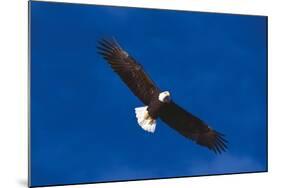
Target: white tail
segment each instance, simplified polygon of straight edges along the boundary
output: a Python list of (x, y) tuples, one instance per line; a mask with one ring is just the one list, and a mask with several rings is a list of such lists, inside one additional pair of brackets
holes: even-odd
[(143, 106), (145, 107), (141, 107), (135, 108), (135, 111), (138, 123), (141, 127), (143, 129), (146, 131), (153, 133), (155, 131), (156, 125), (156, 120), (150, 117), (147, 110), (147, 106)]

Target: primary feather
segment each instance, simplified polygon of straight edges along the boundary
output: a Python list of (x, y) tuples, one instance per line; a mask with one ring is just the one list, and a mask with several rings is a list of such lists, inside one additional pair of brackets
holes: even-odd
[(149, 105), (151, 98), (159, 94), (159, 90), (149, 77), (144, 71), (140, 64), (137, 63), (127, 52), (122, 49), (118, 43), (114, 40), (101, 40), (98, 47), (98, 51), (107, 61), (111, 66), (114, 71), (115, 71), (131, 90), (144, 104)]
[(221, 153), (221, 152), (226, 150), (227, 148), (227, 144), (226, 146), (227, 141), (224, 139), (224, 135), (214, 130), (209, 127), (201, 120), (185, 110), (173, 102), (167, 104), (165, 108), (161, 111), (159, 117), (167, 124), (172, 128), (179, 132), (181, 135), (194, 141), (198, 144), (204, 146), (213, 151), (216, 153)]

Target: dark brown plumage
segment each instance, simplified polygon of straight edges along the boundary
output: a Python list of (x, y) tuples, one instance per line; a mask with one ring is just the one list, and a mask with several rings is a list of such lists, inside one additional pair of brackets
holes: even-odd
[[(209, 127), (201, 120), (183, 109), (172, 101), (170, 101), (167, 103), (160, 104), (158, 98), (159, 93), (162, 92), (158, 88), (144, 71), (141, 65), (136, 62), (127, 52), (122, 49), (118, 43), (114, 40), (100, 40), (98, 47), (98, 51), (111, 66), (112, 68), (120, 77), (137, 97), (146, 105), (147, 105), (151, 112), (156, 109), (158, 110), (155, 114), (162, 119), (165, 123), (185, 137), (190, 139), (194, 141), (198, 144), (206, 147), (216, 153), (220, 153), (226, 150), (227, 146), (226, 144), (227, 142), (224, 137), (224, 135), (214, 130)], [(154, 105), (155, 103), (155, 108), (153, 109)]]
[(159, 117), (168, 125), (172, 128), (179, 132), (182, 135), (194, 141), (198, 144), (204, 146), (205, 146), (216, 153), (221, 153), (221, 152), (226, 150), (227, 146), (226, 145), (227, 141), (223, 138), (225, 136), (224, 135), (210, 128), (201, 120), (190, 113), (186, 111), (172, 101), (168, 104), (166, 104), (166, 107), (161, 110)]
[(98, 49), (100, 54), (105, 58), (112, 68), (120, 77), (127, 85), (131, 90), (144, 104), (149, 105), (151, 98), (159, 95), (159, 90), (153, 82), (144, 71), (140, 64), (139, 64), (120, 47), (118, 43), (113, 40), (102, 40), (99, 44)]

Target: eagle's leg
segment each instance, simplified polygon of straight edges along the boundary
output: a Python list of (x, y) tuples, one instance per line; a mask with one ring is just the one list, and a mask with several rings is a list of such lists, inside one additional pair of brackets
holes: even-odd
[(135, 111), (138, 123), (141, 127), (143, 129), (146, 131), (153, 133), (155, 131), (156, 125), (156, 120), (152, 118), (149, 114), (147, 110), (148, 107), (146, 106), (142, 107), (135, 108)]

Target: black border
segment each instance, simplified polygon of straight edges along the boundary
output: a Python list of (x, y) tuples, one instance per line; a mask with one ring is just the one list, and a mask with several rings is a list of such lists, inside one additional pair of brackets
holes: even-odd
[[(221, 176), (226, 175), (250, 174), (257, 173), (264, 173), (268, 172), (268, 113), (268, 16), (262, 15), (238, 14), (232, 13), (210, 12), (206, 11), (206, 12), (201, 11), (181, 10), (170, 9), (158, 8), (149, 8), (128, 6), (108, 5), (104, 5), (81, 3), (51, 1), (29, 0), (28, 3), (28, 187), (32, 188), (35, 187), (41, 187), (62, 186), (75, 185), (96, 184), (103, 183), (126, 182), (148, 180), (175, 179), (177, 178), (196, 177)], [(250, 16), (265, 17), (266, 19), (266, 78), (266, 133), (265, 131), (266, 137), (266, 169), (263, 171), (253, 171), (233, 173), (214, 174), (186, 176), (176, 176), (157, 178), (135, 179), (105, 181), (85, 182), (81, 183), (61, 184), (49, 184), (37, 186), (31, 186), (31, 153), (30, 155), (31, 148), (31, 21), (31, 2), (37, 2), (51, 4), (65, 4), (72, 5), (93, 6), (97, 6), (117, 8), (132, 8), (143, 9), (168, 11), (187, 12), (193, 13), (216, 14), (230, 15), (243, 16)]]

